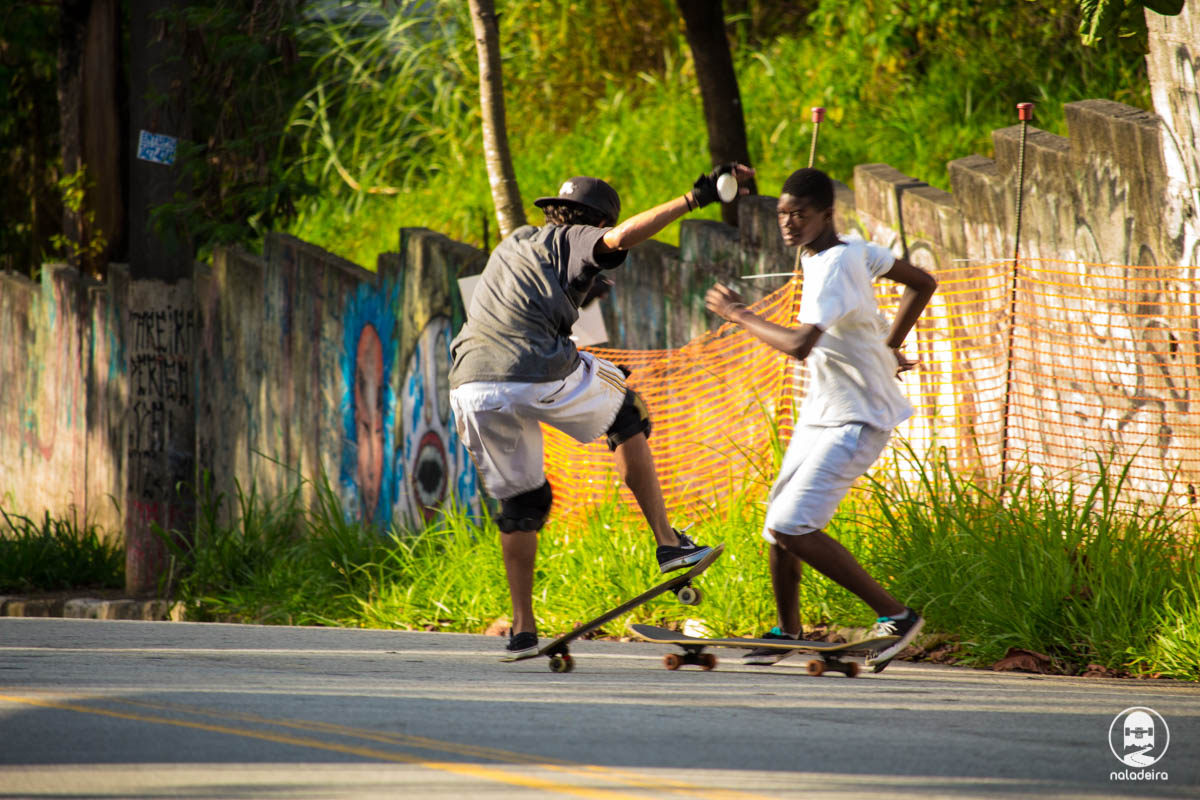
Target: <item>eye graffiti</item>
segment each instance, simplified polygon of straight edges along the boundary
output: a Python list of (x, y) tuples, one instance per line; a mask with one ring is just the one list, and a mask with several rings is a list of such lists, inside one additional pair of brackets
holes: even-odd
[(449, 408), (449, 344), (453, 337), (450, 319), (436, 316), (423, 330), (407, 365), (401, 394), (402, 446), (397, 456), (396, 474), (405, 476), (403, 491), (407, 514), (416, 522), (432, 520), (450, 498), (473, 513), (479, 513), (480, 501), (474, 466), (459, 440)]

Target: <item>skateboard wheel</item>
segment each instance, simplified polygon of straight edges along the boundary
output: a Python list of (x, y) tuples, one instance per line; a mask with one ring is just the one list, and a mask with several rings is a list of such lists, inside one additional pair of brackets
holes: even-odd
[(814, 659), (809, 661), (807, 665), (807, 671), (810, 676), (819, 676), (825, 673), (825, 665), (822, 661)]
[(710, 653), (699, 655), (699, 663), (703, 670), (710, 671), (716, 667), (718, 660), (716, 656)]
[(859, 675), (860, 670), (858, 663), (854, 662), (850, 662), (846, 665), (845, 674), (848, 677), (853, 678)]
[(673, 653), (669, 653), (663, 656), (663, 662), (666, 669), (671, 670), (677, 670), (681, 666), (682, 660), (678, 654)]
[(684, 605), (696, 605), (701, 601), (702, 595), (698, 588), (691, 586), (685, 586), (676, 591), (677, 597), (680, 603)]
[(566, 655), (556, 655), (551, 657), (549, 661), (549, 667), (552, 672), (557, 673), (565, 673), (573, 670), (573, 658), (568, 654)]

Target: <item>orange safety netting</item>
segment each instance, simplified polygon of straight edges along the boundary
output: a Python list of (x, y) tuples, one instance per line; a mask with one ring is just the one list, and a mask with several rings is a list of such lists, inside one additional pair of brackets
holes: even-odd
[[(901, 379), (918, 413), (900, 427), (881, 463), (886, 465), (909, 447), (920, 457), (943, 449), (954, 466), (996, 478), (1027, 474), (1050, 483), (1092, 484), (1106, 470), (1110, 477), (1126, 472), (1121, 504), (1156, 503), (1165, 496), (1176, 509), (1195, 505), (1200, 484), (1200, 416), (1192, 404), (1200, 399), (1200, 283), (1194, 267), (1118, 266), (1046, 259), (1023, 259), (1015, 266), (1009, 261), (938, 270), (939, 290), (906, 344), (906, 353), (920, 356), (921, 366)], [(591, 349), (594, 354), (633, 370), (629, 382), (648, 403), (654, 426), (651, 442), (668, 508), (675, 512), (701, 513), (748, 489), (765, 491), (772, 479), (774, 441), (788, 441), (795, 403), (805, 392), (806, 370), (732, 325), (724, 325), (676, 350), (634, 351)], [(617, 484), (611, 455), (601, 441), (583, 445), (546, 427), (546, 467), (560, 510), (579, 511), (609, 495)], [(776, 323), (793, 324), (802, 285), (797, 277), (753, 307)], [(890, 318), (902, 288), (882, 280), (879, 305)]]

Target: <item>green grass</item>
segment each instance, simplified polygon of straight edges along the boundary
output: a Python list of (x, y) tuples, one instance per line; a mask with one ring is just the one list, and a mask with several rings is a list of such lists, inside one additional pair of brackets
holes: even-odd
[(1054, 490), (1023, 473), (1002, 499), (987, 483), (956, 475), (943, 458), (921, 463), (910, 453), (905, 466), (919, 474), (918, 482), (900, 480), (898, 473), (876, 477), (867, 523), (887, 545), (876, 562), (892, 591), (923, 611), (932, 630), (951, 632), (964, 639), (967, 663), (986, 665), (997, 661), (1012, 647), (1034, 650), (1069, 663), (1164, 674), (1192, 680), (1200, 679), (1200, 645), (1195, 610), (1200, 604), (1200, 531), (1164, 506), (1131, 505), (1121, 499), (1129, 474), (1099, 460), (1099, 480), (1091, 487), (1064, 485)]
[(40, 522), (18, 514), (9, 514), (0, 507), (0, 592), (21, 592), (84, 588), (99, 589), (124, 587), (125, 557), (123, 548), (105, 538), (97, 525), (80, 525), (75, 518), (55, 519), (47, 512)]
[[(882, 473), (846, 501), (829, 529), (891, 591), (926, 614), (927, 631), (956, 639), (961, 663), (988, 667), (1014, 647), (1046, 653), (1072, 673), (1092, 663), (1133, 673), (1200, 681), (1200, 552), (1195, 531), (1159, 507), (1131, 510), (1118, 502), (1126, 475), (1108, 470), (1096, 485), (1052, 492), (1023, 479), (1001, 501), (985, 485), (954, 474), (944, 461), (909, 462), (906, 482)], [(176, 591), (191, 619), (451, 631), (480, 633), (510, 611), (496, 527), (451, 509), (427, 529), (381, 533), (345, 521), (331, 488), (323, 485), (316, 509), (303, 513), (294, 494), (273, 505), (243, 494), (233, 524), (220, 525), (211, 497), (197, 533), (197, 548), (179, 552), (181, 572)], [(541, 534), (535, 585), (535, 607), (542, 635), (555, 635), (603, 612), (660, 581), (647, 526), (614, 496), (579, 521), (554, 519)], [(775, 622), (763, 539), (761, 490), (748, 490), (717, 512), (697, 520), (691, 532), (703, 543), (726, 543), (726, 555), (701, 579), (704, 601), (697, 607), (682, 607), (668, 594), (607, 625), (601, 634), (620, 637), (628, 620), (677, 627), (696, 618), (716, 635), (755, 635)], [(856, 597), (809, 569), (803, 582), (802, 613), (806, 625), (868, 626), (874, 615)]]
[[(1143, 57), (1128, 46), (1087, 49), (1077, 43), (1073, 2), (1011, 2), (985, 7), (950, 2), (924, 20), (879, 11), (888, 2), (852, 7), (826, 0), (815, 15), (774, 36), (741, 34), (742, 23), (734, 23), (734, 51), (751, 155), (763, 194), (775, 194), (791, 170), (806, 165), (812, 132), (808, 109), (819, 104), (829, 110), (821, 130), (817, 164), (841, 181), (851, 181), (856, 163), (883, 162), (941, 188), (949, 188), (946, 162), (975, 153), (992, 155), (991, 131), (1016, 123), (1015, 103), (1035, 101), (1035, 126), (1065, 136), (1064, 103), (1098, 97), (1151, 107)], [(353, 21), (311, 23), (302, 37), (313, 64), (314, 88), (294, 112), (290, 132), (303, 156), (293, 166), (322, 192), (301, 209), (289, 232), (373, 269), (377, 253), (396, 249), (399, 226), (424, 226), (478, 246), (497, 240), (480, 134), (474, 47), (463, 5), (443, 4), (395, 15), (387, 28), (367, 28)], [(506, 6), (502, 31), (510, 142), (527, 217), (538, 225), (543, 217), (531, 201), (554, 192), (565, 177), (586, 172), (605, 177), (620, 191), (626, 212), (648, 207), (685, 192), (709, 162), (704, 118), (692, 59), (671, 3), (650, 2), (642, 12), (657, 27), (652, 34), (625, 31), (641, 58), (625, 55), (621, 46), (600, 47), (586, 32), (618, 24), (590, 5), (516, 0)], [(680, 226), (676, 222), (658, 238), (677, 244)], [(690, 217), (717, 219), (720, 211), (710, 206)], [(1019, 28), (1037, 35), (1011, 36)]]

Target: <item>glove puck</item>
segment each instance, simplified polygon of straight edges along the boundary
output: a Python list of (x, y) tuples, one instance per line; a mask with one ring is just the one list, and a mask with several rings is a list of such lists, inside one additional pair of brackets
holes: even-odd
[(717, 178), (716, 184), (717, 194), (722, 202), (727, 203), (731, 201), (736, 197), (738, 190), (738, 184), (736, 178), (730, 173), (724, 173)]

